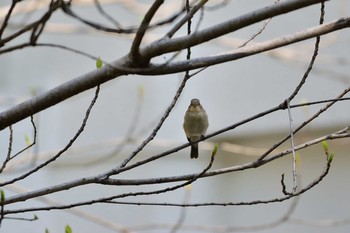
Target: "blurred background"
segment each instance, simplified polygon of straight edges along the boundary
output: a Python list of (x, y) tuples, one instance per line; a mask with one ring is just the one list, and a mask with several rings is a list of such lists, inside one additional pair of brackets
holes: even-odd
[[(179, 232), (227, 232), (245, 230), (263, 230), (267, 232), (348, 232), (350, 228), (349, 169), (350, 142), (347, 138), (329, 142), (330, 150), (336, 154), (329, 175), (318, 185), (297, 199), (266, 205), (242, 206), (217, 206), (184, 208), (165, 206), (139, 206), (104, 204), (81, 207), (73, 210), (27, 213), (18, 217), (31, 218), (35, 213), (40, 219), (34, 222), (11, 220), (4, 220), (0, 232), (45, 232), (46, 227), (51, 232), (64, 232), (64, 225), (70, 225), (74, 232), (119, 232), (138, 231), (143, 232), (168, 231), (183, 219)], [(159, 76), (122, 76), (103, 85), (84, 132), (70, 149), (56, 162), (22, 181), (7, 187), (4, 192), (9, 196), (69, 181), (86, 176), (96, 175), (112, 168), (128, 156), (151, 132), (174, 97), (184, 74)], [(184, 113), (192, 98), (199, 98), (209, 117), (209, 133), (219, 130), (282, 103), (298, 85), (310, 61), (313, 51), (315, 39), (303, 42), (254, 56), (208, 68), (189, 80), (179, 101), (156, 137), (132, 162), (146, 158), (187, 142), (182, 127)], [(122, 174), (116, 178), (138, 179), (173, 176), (200, 172), (207, 166), (214, 143), (219, 143), (219, 152), (212, 169), (230, 167), (253, 161), (274, 144), (289, 134), (289, 120), (287, 111), (279, 111), (220, 135), (200, 144), (200, 159), (190, 161), (188, 148), (144, 166)], [(0, 55), (0, 110), (3, 111), (35, 95), (49, 90), (71, 79), (95, 69), (95, 60), (64, 50), (48, 47), (32, 47)], [(280, 180), (284, 172), (287, 189), (291, 189), (292, 157), (290, 155), (258, 168), (198, 180), (189, 187), (165, 194), (127, 198), (119, 201), (146, 202), (195, 203), (219, 202), (223, 203), (271, 199), (283, 196)], [(79, 128), (96, 90), (89, 90), (36, 115), (35, 120), (38, 132), (36, 145), (13, 162), (1, 176), (2, 181), (22, 174), (30, 163), (39, 163), (52, 156), (66, 145)], [(346, 29), (322, 37), (319, 55), (306, 83), (294, 100), (293, 104), (336, 98), (342, 91), (350, 86), (349, 65), (350, 32)], [(130, 48), (133, 35), (120, 35), (101, 33), (58, 11), (47, 25), (38, 42), (59, 44), (80, 50), (107, 61), (113, 61), (126, 54)], [(90, 185), (41, 198), (11, 205), (12, 209), (72, 203), (121, 193), (167, 187), (166, 185), (130, 187), (126, 186), (104, 187), (100, 185)], [(319, 24), (320, 6), (316, 5), (301, 10), (273, 18), (262, 33), (250, 44), (294, 33)], [(202, 18), (198, 14), (193, 20), (193, 28), (200, 22), (199, 30), (274, 3), (270, 0), (232, 1), (209, 1)], [(295, 136), (295, 143), (299, 144), (337, 131), (349, 125), (350, 110), (348, 100), (336, 104)], [(263, 27), (262, 22), (193, 48), (192, 57), (208, 56), (237, 48)], [(125, 27), (139, 24), (152, 1), (101, 1), (104, 10), (117, 19)], [(299, 172), (304, 187), (320, 175), (327, 163), (321, 144), (297, 152), (300, 157)], [(9, 24), (16, 31), (23, 23), (41, 16), (46, 9), (47, 1), (24, 1), (19, 4)], [(33, 140), (33, 128), (27, 118), (13, 126), (14, 136), (13, 152), (19, 151), (26, 146), (26, 138)], [(93, 1), (73, 1), (72, 8), (81, 17), (108, 25), (108, 21), (96, 10)], [(326, 22), (350, 15), (349, 1), (344, 0), (326, 2), (325, 17)], [(291, 110), (295, 128), (325, 105), (314, 105)], [(157, 14), (154, 21), (165, 19), (181, 8), (182, 1), (166, 1)], [(145, 39), (144, 45), (160, 37), (171, 27), (166, 25), (150, 31)], [(9, 129), (0, 132), (0, 151), (3, 159), (7, 154)], [(10, 1), (0, 2), (0, 16), (2, 20), (8, 9)], [(281, 223), (277, 221), (292, 209), (290, 219)], [(172, 55), (165, 55), (154, 60), (159, 62), (166, 61)], [(277, 151), (289, 148), (291, 142), (286, 142)], [(24, 37), (11, 42), (15, 44), (29, 39)], [(186, 31), (181, 30), (175, 36), (185, 35)], [(186, 54), (182, 53), (177, 59), (185, 59)]]

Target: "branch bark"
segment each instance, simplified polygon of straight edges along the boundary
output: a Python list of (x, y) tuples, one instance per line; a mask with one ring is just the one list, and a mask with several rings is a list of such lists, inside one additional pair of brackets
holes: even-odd
[[(55, 88), (15, 106), (1, 113), (0, 114), (0, 131), (7, 127), (71, 97), (117, 77), (129, 74), (160, 75), (195, 69), (234, 60), (266, 51), (286, 45), (341, 29), (346, 27), (350, 27), (350, 16), (318, 27), (313, 28), (293, 36), (281, 38), (266, 42), (256, 46), (238, 49), (231, 53), (209, 57), (195, 59), (175, 63), (155, 65), (150, 65), (149, 68), (129, 68), (136, 65), (131, 63), (129, 57), (125, 56), (100, 69), (94, 70), (86, 74), (82, 75)], [(148, 60), (152, 57), (191, 46), (200, 44), (204, 42), (244, 27), (262, 20), (310, 5), (322, 2), (322, 0), (294, 0), (271, 6), (228, 21), (216, 26), (211, 27), (188, 36), (171, 39), (166, 39), (151, 44), (140, 50), (140, 58)]]

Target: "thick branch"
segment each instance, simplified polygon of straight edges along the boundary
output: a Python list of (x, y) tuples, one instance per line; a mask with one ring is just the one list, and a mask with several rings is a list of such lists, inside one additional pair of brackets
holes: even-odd
[[(245, 48), (238, 49), (231, 53), (203, 58), (196, 59), (163, 65), (154, 65), (149, 68), (131, 68), (130, 60), (125, 56), (101, 69), (96, 70), (80, 76), (53, 89), (15, 106), (10, 109), (0, 113), (0, 130), (7, 127), (73, 96), (119, 76), (129, 74), (141, 74), (156, 75), (167, 74), (195, 69), (238, 59), (280, 47), (334, 31), (350, 26), (350, 16), (340, 20), (316, 27), (289, 37), (285, 37)], [(155, 48), (155, 43), (140, 50), (141, 57), (148, 56), (155, 56), (160, 52), (164, 53), (177, 50), (180, 45), (180, 49), (189, 46), (186, 41), (195, 41), (195, 45), (205, 41), (199, 41), (193, 40), (199, 36), (209, 39), (211, 39), (213, 35), (218, 36), (230, 29), (231, 31), (238, 27), (242, 28), (248, 23), (253, 23), (257, 20), (253, 20), (260, 11), (260, 17), (265, 18), (280, 14), (279, 9), (282, 13), (296, 9), (291, 6), (300, 8), (305, 5), (310, 5), (314, 3), (321, 2), (321, 0), (310, 0), (308, 1), (289, 1), (283, 4), (277, 4), (278, 6), (269, 7), (244, 17), (240, 20), (246, 19), (245, 24), (232, 25), (232, 20), (224, 23), (216, 30), (209, 28), (193, 34), (189, 36), (163, 41), (159, 48)], [(264, 10), (268, 12), (263, 14)], [(170, 48), (164, 48), (165, 45)], [(249, 17), (253, 19), (248, 20)], [(290, 4), (293, 3), (297, 5)]]
[(214, 26), (199, 31), (188, 36), (184, 36), (176, 38), (170, 40), (165, 38), (154, 42), (140, 51), (140, 56), (149, 61), (150, 58), (171, 52), (179, 51), (186, 48), (195, 46), (235, 31), (266, 19), (302, 8), (308, 6), (322, 2), (325, 0), (290, 0), (254, 11), (233, 19), (224, 22)]
[(159, 8), (164, 2), (164, 0), (156, 0), (153, 4), (149, 10), (146, 14), (136, 34), (130, 51), (130, 55), (133, 60), (138, 59), (139, 52), (139, 48), (141, 44), (143, 38), (145, 34), (150, 22), (155, 14)]
[(40, 95), (34, 97), (17, 105), (10, 109), (5, 111), (0, 114), (0, 130), (1, 130), (9, 126), (37, 113), (69, 98), (110, 80), (119, 76), (123, 75), (124, 73), (116, 69), (114, 69), (109, 66), (104, 66), (103, 68), (95, 70), (71, 80), (51, 90)]
[[(182, 61), (165, 64), (154, 64), (149, 67), (151, 68), (135, 70), (136, 74), (149, 75), (155, 75), (175, 73), (186, 70), (191, 70), (210, 66), (218, 64), (236, 60), (253, 55), (271, 50), (302, 41), (322, 35), (345, 28), (350, 27), (350, 17), (347, 17), (318, 26), (290, 35), (259, 43), (255, 43), (254, 45), (242, 47), (234, 50), (230, 52), (217, 55), (198, 58)], [(174, 41), (165, 42), (169, 48), (176, 46)]]

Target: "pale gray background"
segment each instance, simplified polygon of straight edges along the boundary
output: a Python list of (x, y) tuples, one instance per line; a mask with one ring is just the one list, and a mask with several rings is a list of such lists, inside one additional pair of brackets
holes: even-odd
[[(210, 68), (191, 79), (177, 105), (158, 134), (154, 144), (146, 148), (139, 156), (150, 156), (186, 142), (182, 127), (183, 116), (191, 98), (198, 97), (207, 111), (210, 120), (209, 133), (225, 127), (281, 103), (297, 85), (306, 68), (312, 52), (314, 40), (286, 47), (282, 54), (292, 54), (290, 59), (276, 58), (273, 53), (266, 53)], [(140, 86), (144, 89), (143, 103), (137, 128), (146, 130), (137, 139), (141, 140), (145, 138), (171, 101), (180, 82), (182, 74), (155, 77), (125, 76), (102, 85), (100, 95), (85, 131), (70, 150), (57, 163), (24, 180), (20, 185), (32, 190), (89, 175), (97, 174), (110, 168), (136, 148), (137, 144), (130, 145), (118, 157), (95, 166), (73, 166), (83, 161), (96, 158), (113, 148), (112, 143), (123, 138), (129, 128), (134, 114)], [(79, 55), (51, 48), (29, 48), (0, 56), (1, 77), (0, 82), (1, 100), (0, 111), (30, 97), (30, 88), (34, 87), (41, 93), (95, 68), (95, 62)], [(281, 196), (280, 175), (285, 172), (290, 181), (291, 158), (287, 157), (261, 168), (197, 181), (192, 187), (189, 202), (226, 202), (247, 201)], [(349, 140), (345, 138), (338, 143), (329, 142), (336, 155), (331, 172), (322, 183), (302, 197), (292, 218), (311, 220), (338, 220), (350, 218), (349, 203)], [(343, 89), (349, 86), (349, 31), (346, 29), (322, 38), (320, 54), (308, 81), (294, 101), (296, 103), (336, 97)], [(89, 90), (39, 114), (39, 155), (45, 156), (64, 147), (78, 129), (95, 90)], [(214, 207), (188, 208), (184, 226), (193, 225), (218, 227), (235, 226), (255, 226), (273, 221), (287, 211), (290, 201), (282, 203), (249, 207)], [(129, 227), (147, 224), (175, 224), (182, 209), (171, 207), (150, 207), (107, 205), (95, 205), (78, 208), (116, 223)], [(130, 39), (101, 34), (78, 32), (71, 33), (47, 32), (40, 40), (74, 47), (109, 61), (115, 60), (127, 52), (131, 44)], [(289, 132), (288, 112), (279, 112), (213, 139), (228, 141), (247, 146), (267, 148)], [(46, 227), (52, 232), (63, 232), (66, 224), (72, 226), (74, 232), (114, 232), (64, 211), (36, 212), (40, 220), (33, 222), (7, 220), (3, 222), (1, 232), (43, 232)], [(206, 166), (210, 154), (209, 150), (202, 150), (199, 160), (188, 160), (190, 150), (186, 149), (166, 158), (121, 176), (128, 179), (178, 175), (200, 171)], [(303, 10), (274, 18), (257, 41), (262, 41), (298, 31), (317, 24), (320, 6), (314, 6)], [(350, 109), (348, 101), (338, 104), (315, 121), (302, 137), (296, 138), (297, 142), (332, 132), (349, 124)], [(201, 28), (208, 26), (272, 3), (266, 0), (244, 1), (231, 1), (229, 5), (216, 11), (206, 11)], [(48, 196), (60, 202), (67, 203), (130, 190), (150, 189), (150, 187), (113, 187), (89, 186), (64, 193), (59, 193)], [(301, 152), (302, 161), (301, 170), (304, 185), (308, 183), (321, 172), (325, 164), (321, 146), (316, 146)], [(332, 228), (321, 228), (287, 223), (279, 227), (263, 232), (348, 232), (350, 227), (346, 225)], [(326, 22), (350, 14), (349, 2), (344, 0), (327, 2)], [(214, 168), (227, 167), (250, 161), (255, 157), (232, 154), (220, 150)], [(182, 189), (177, 191), (152, 197), (131, 198), (126, 200), (182, 203), (186, 192)], [(33, 133), (27, 118), (14, 126), (15, 139), (14, 152), (25, 146), (24, 135)], [(106, 9), (111, 13), (121, 16), (123, 25), (130, 23), (139, 24), (142, 13), (133, 14), (116, 5), (107, 5)], [(192, 50), (193, 57), (215, 54), (229, 49), (216, 40)], [(296, 126), (317, 111), (319, 106), (292, 110), (294, 123)], [(228, 35), (232, 39), (247, 39), (260, 28), (262, 23)], [(8, 129), (0, 131), (1, 155), (6, 155), (8, 140)], [(100, 19), (94, 10), (88, 7), (80, 7), (78, 13), (87, 18)], [(70, 18), (56, 12), (52, 22), (59, 23), (75, 22)], [(36, 201), (29, 201), (12, 207), (29, 207), (43, 204)], [(152, 31), (151, 41), (167, 29)], [(168, 7), (162, 7), (160, 14), (166, 15)], [(6, 179), (15, 174), (5, 175), (0, 179)], [(13, 195), (11, 191), (5, 190), (8, 196)], [(22, 217), (32, 217), (31, 213)], [(6, 101), (11, 97), (15, 101)]]

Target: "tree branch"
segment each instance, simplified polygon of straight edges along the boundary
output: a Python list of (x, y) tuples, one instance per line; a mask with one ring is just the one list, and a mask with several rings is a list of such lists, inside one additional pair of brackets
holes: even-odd
[(147, 46), (140, 51), (140, 56), (146, 59), (150, 59), (157, 56), (170, 52), (179, 51), (183, 49), (201, 44), (208, 41), (222, 36), (266, 19), (302, 8), (308, 6), (322, 2), (325, 0), (290, 0), (282, 3), (276, 4), (254, 11), (233, 19), (224, 22), (202, 30), (192, 34), (188, 36), (184, 36), (172, 39), (171, 40), (163, 38), (150, 44), (151, 45)]
[[(135, 69), (134, 72), (143, 75), (157, 75), (175, 73), (185, 70), (191, 70), (236, 60), (271, 50), (295, 43), (342, 29), (350, 26), (350, 17), (345, 17), (319, 26), (313, 27), (297, 33), (281, 37), (264, 42), (256, 43), (253, 45), (240, 48), (233, 50), (233, 51), (216, 55), (176, 62), (165, 64), (150, 64), (150, 68), (140, 69)], [(172, 50), (163, 50), (164, 53), (177, 50), (175, 41), (170, 40), (165, 42), (164, 43)]]
[[(166, 64), (152, 65), (148, 68), (128, 68), (130, 60), (125, 56), (116, 61), (101, 68), (80, 76), (53, 89), (15, 106), (10, 109), (0, 113), (0, 130), (2, 130), (10, 125), (18, 122), (45, 109), (50, 107), (86, 90), (90, 89), (98, 85), (123, 75), (131, 74), (158, 75), (167, 74), (184, 71), (217, 64), (242, 58), (294, 43), (317, 36), (321, 35), (347, 27), (350, 27), (350, 17), (347, 17), (316, 27), (307, 30), (303, 32), (269, 41), (252, 46), (237, 49), (230, 53), (202, 58), (194, 59)], [(167, 41), (162, 42), (162, 46), (166, 45), (169, 46), (170, 50), (174, 50), (174, 46), (178, 48), (175, 42), (189, 39), (195, 34), (205, 36), (204, 31), (208, 34), (207, 37), (212, 35), (209, 29), (192, 34), (188, 37), (182, 38), (177, 38)], [(155, 51), (169, 52), (169, 49), (155, 48), (153, 43), (152, 46), (148, 46), (140, 51), (141, 54), (148, 51), (156, 55)], [(307, 2), (309, 6), (311, 2), (319, 2), (314, 0), (312, 1), (296, 1), (299, 2)], [(280, 7), (280, 3), (275, 6), (267, 8), (268, 10), (274, 7)], [(267, 13), (266, 18), (272, 15)], [(253, 19), (255, 15), (250, 15)], [(230, 21), (225, 23), (229, 25)], [(281, 8), (285, 11), (287, 9)]]
[[(144, 18), (137, 32), (133, 41), (132, 46), (130, 50), (130, 59), (138, 63), (141, 60), (137, 59), (139, 58), (139, 48), (146, 31), (153, 17), (159, 8), (164, 2), (164, 0), (155, 0), (154, 2), (144, 17)], [(144, 58), (143, 61), (145, 61)]]

